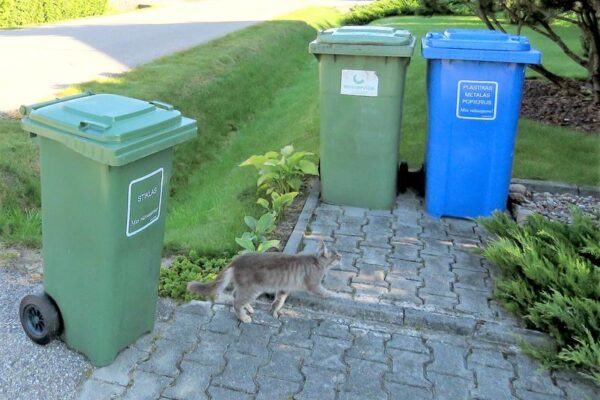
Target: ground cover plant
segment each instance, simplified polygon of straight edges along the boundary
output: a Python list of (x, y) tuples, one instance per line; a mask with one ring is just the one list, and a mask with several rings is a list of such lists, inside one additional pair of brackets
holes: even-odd
[(201, 299), (199, 295), (188, 292), (186, 288), (188, 282), (196, 280), (202, 282), (212, 281), (217, 277), (218, 273), (228, 265), (232, 258), (232, 255), (226, 253), (210, 257), (200, 256), (196, 252), (192, 252), (187, 256), (177, 256), (169, 268), (161, 268), (159, 282), (159, 295), (165, 297), (169, 297), (177, 300), (186, 301)]
[(528, 326), (548, 333), (556, 340), (557, 348), (539, 349), (527, 345), (526, 350), (549, 367), (578, 368), (600, 384), (600, 228), (587, 216), (574, 210), (573, 224), (555, 222), (536, 214), (530, 217), (522, 227), (517, 224), (505, 214), (498, 213), (492, 218), (479, 221), (498, 238), (487, 245), (483, 252), (484, 257), (501, 269), (503, 275), (496, 281), (495, 296), (512, 312), (523, 317)]

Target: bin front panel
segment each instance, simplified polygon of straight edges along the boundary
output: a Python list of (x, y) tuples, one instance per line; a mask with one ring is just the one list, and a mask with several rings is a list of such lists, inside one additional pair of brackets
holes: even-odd
[(504, 210), (506, 206), (525, 70), (525, 64), (428, 59), (428, 135), (426, 161), (426, 208), (428, 213), (434, 216), (476, 217), (489, 215), (495, 210)]
[(406, 69), (409, 59), (394, 57), (375, 57), (335, 56), (322, 54), (320, 58), (321, 132), (321, 165), (322, 197), (325, 202), (376, 209), (391, 209), (395, 201), (400, 127), (402, 116), (402, 101)]
[(158, 281), (163, 240), (168, 184), (171, 173), (172, 147), (121, 167), (113, 167), (102, 164), (74, 152), (62, 143), (40, 137), (40, 155), (42, 182), (44, 289), (58, 304), (64, 323), (63, 339), (71, 347), (86, 354), (94, 365), (108, 365), (119, 351), (133, 342), (142, 334), (151, 330), (154, 323)]

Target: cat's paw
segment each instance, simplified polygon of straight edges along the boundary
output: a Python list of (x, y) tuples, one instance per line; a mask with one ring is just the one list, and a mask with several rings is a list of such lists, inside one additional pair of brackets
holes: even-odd
[(246, 323), (250, 323), (252, 322), (252, 318), (248, 315), (244, 315), (242, 316), (238, 316), (241, 322)]
[(280, 313), (280, 311), (276, 310), (272, 310), (271, 312), (272, 316), (276, 319), (279, 319)]
[(254, 308), (249, 304), (245, 306), (246, 311), (250, 314), (253, 314), (254, 312)]

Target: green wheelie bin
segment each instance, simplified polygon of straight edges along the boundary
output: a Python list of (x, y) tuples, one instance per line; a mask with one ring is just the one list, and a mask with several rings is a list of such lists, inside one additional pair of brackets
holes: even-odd
[(164, 234), (165, 216), (172, 166), (173, 146), (197, 136), (196, 121), (184, 117), (170, 105), (159, 102), (148, 102), (116, 95), (86, 93), (21, 108), (22, 128), (38, 139), (40, 154), (44, 275), (44, 293), (28, 295), (22, 299), (19, 312), (22, 325), (27, 335), (36, 343), (45, 344), (60, 336), (68, 346), (85, 354), (95, 366), (111, 364), (119, 351), (153, 328), (156, 309), (158, 281)]
[(415, 38), (409, 31), (387, 27), (363, 26), (347, 26), (322, 31), (309, 46), (309, 51), (319, 59), (320, 91), (320, 156), (321, 194), (323, 202), (375, 209), (392, 209), (396, 199), (400, 135), (405, 75), (414, 50)]

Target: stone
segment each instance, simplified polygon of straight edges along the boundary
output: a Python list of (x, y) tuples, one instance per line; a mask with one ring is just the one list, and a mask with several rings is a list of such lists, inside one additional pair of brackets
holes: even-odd
[(526, 202), (527, 199), (525, 195), (520, 193), (514, 192), (510, 192), (509, 195), (509, 199), (518, 204), (522, 204)]
[(300, 368), (303, 361), (308, 355), (309, 351), (305, 349), (281, 344), (272, 345), (272, 356), (266, 365), (261, 366), (259, 370), (259, 375), (274, 378), (278, 380), (301, 383), (303, 381), (303, 377), (300, 372)]
[(125, 393), (126, 387), (117, 384), (100, 381), (93, 379), (89, 379), (84, 383), (81, 391), (78, 397), (79, 400), (110, 400), (115, 399)]
[(356, 261), (359, 256), (357, 253), (342, 252), (338, 251), (341, 257), (339, 264), (333, 265), (330, 271), (335, 270), (342, 271), (355, 272), (359, 272), (355, 265)]
[(200, 340), (196, 348), (192, 351), (184, 356), (184, 360), (190, 361), (207, 365), (214, 365), (220, 367), (222, 367), (225, 363), (224, 355), (229, 345), (238, 338), (235, 336), (210, 332), (202, 332), (200, 335)]
[[(133, 383), (127, 390), (122, 399), (127, 400), (147, 400), (158, 398), (165, 388), (173, 382), (174, 378), (159, 375), (144, 371), (136, 370), (133, 374)], [(176, 367), (174, 363), (173, 367)]]
[(392, 252), (390, 255), (391, 258), (400, 260), (404, 260), (412, 262), (417, 262), (421, 260), (420, 256), (421, 248), (418, 246), (410, 244), (394, 244)]
[(336, 234), (334, 243), (333, 248), (339, 251), (347, 252), (352, 253), (359, 253), (358, 244), (362, 237), (356, 236), (351, 236)]
[(470, 399), (469, 390), (473, 385), (472, 381), (467, 379), (432, 372), (427, 374), (428, 379), (434, 384), (435, 399), (442, 400), (465, 400)]
[(429, 351), (425, 345), (422, 338), (419, 336), (414, 336), (397, 333), (392, 335), (391, 340), (387, 342), (386, 347), (389, 349), (395, 349), (419, 353), (429, 354)]
[(439, 341), (428, 340), (427, 344), (433, 351), (433, 362), (425, 367), (428, 373), (432, 372), (447, 375), (459, 377), (465, 379), (472, 378), (472, 373), (466, 369), (465, 362), (465, 357), (467, 353), (467, 349), (459, 346), (453, 343), (447, 343)]
[(408, 385), (391, 382), (386, 382), (385, 386), (390, 395), (390, 399), (399, 400), (431, 400), (433, 397), (432, 390), (427, 388)]
[(390, 381), (407, 385), (418, 386), (429, 389), (431, 387), (431, 383), (424, 377), (424, 370), (425, 366), (430, 360), (429, 354), (416, 353), (409, 351), (392, 349), (388, 349), (388, 353), (392, 358), (392, 372), (386, 375), (386, 379)]
[(432, 329), (439, 329), (447, 332), (456, 333), (463, 335), (469, 335), (474, 332), (476, 325), (476, 320), (473, 318), (444, 314), (418, 309), (406, 308), (404, 312), (404, 323), (409, 326), (416, 327), (428, 327)]
[(256, 386), (253, 379), (257, 373), (258, 367), (266, 363), (263, 359), (248, 355), (243, 354), (233, 351), (228, 351), (225, 355), (227, 362), (226, 366), (222, 374), (217, 376), (213, 379), (212, 384), (223, 387), (251, 394), (256, 393)]
[(301, 383), (280, 380), (267, 376), (263, 376), (259, 375), (256, 379), (259, 387), (258, 393), (255, 399), (260, 400), (287, 399), (291, 399), (295, 393), (299, 392), (301, 388)]
[(487, 367), (495, 369), (501, 369), (512, 372), (513, 368), (509, 361), (504, 356), (501, 351), (481, 348), (473, 348), (467, 358), (467, 362), (470, 369), (477, 370), (482, 367)]
[(362, 395), (362, 399), (385, 399), (387, 396), (383, 389), (383, 377), (388, 369), (387, 365), (368, 361), (361, 359), (355, 359), (348, 356), (347, 361), (349, 368), (349, 374), (342, 388), (340, 397), (344, 398), (345, 393), (354, 393)]
[(525, 185), (516, 183), (513, 183), (509, 185), (509, 193), (516, 193), (520, 194), (524, 196), (527, 195), (527, 189)]
[(441, 308), (447, 310), (451, 310), (455, 307), (459, 305), (459, 301), (456, 295), (452, 296), (452, 292), (442, 292), (447, 295), (442, 296), (438, 296), (427, 292), (422, 292), (422, 289), (419, 289), (418, 293), (418, 297), (422, 300), (425, 305)]
[(211, 320), (211, 321), (202, 327), (202, 329), (218, 333), (238, 335), (240, 331), (239, 326), (240, 322), (239, 321), (233, 312), (229, 312), (229, 306), (219, 306), (221, 307), (214, 306), (218, 311)]
[(362, 283), (372, 285), (381, 286), (386, 288), (389, 286), (385, 279), (387, 270), (387, 268), (383, 266), (379, 265), (374, 265), (363, 263), (356, 264), (359, 270), (358, 276), (352, 278), (352, 283)]
[(472, 391), (472, 395), (478, 399), (487, 400), (512, 400), (516, 398), (512, 396), (511, 388), (511, 379), (514, 377), (512, 371), (503, 370), (494, 368), (480, 367), (475, 370), (477, 385)]
[(357, 274), (353, 272), (330, 270), (327, 274), (324, 279), (323, 284), (327, 289), (337, 292), (343, 292), (352, 293), (353, 290), (350, 284)]
[(390, 270), (391, 272), (387, 275), (393, 274), (393, 276), (402, 277), (409, 280), (416, 280), (421, 281), (421, 278), (418, 277), (419, 269), (423, 268), (423, 264), (421, 262), (417, 262), (404, 260), (398, 260), (392, 259), (390, 265)]
[(421, 238), (424, 248), (420, 251), (420, 255), (425, 255), (442, 256), (451, 257), (450, 252), (453, 244), (450, 240), (446, 239), (431, 238), (427, 237), (423, 237)]
[(129, 382), (129, 374), (134, 367), (140, 362), (149, 356), (149, 353), (141, 351), (134, 347), (129, 347), (121, 352), (113, 362), (108, 366), (96, 369), (92, 374), (92, 378), (94, 379), (111, 383), (115, 383), (123, 386), (127, 386)]
[(390, 338), (390, 335), (373, 331), (369, 331), (358, 329), (351, 329), (352, 333), (355, 339), (353, 345), (347, 353), (348, 357), (349, 357), (383, 363), (387, 363), (388, 359), (387, 355), (385, 353), (384, 342)]
[(219, 366), (211, 366), (185, 361), (180, 364), (181, 373), (176, 379), (173, 385), (169, 387), (165, 390), (163, 395), (168, 398), (176, 400), (181, 400), (196, 399), (200, 400), (209, 398), (204, 394), (210, 383), (211, 378), (220, 372)]
[(561, 396), (564, 394), (553, 382), (549, 371), (542, 369), (540, 364), (539, 364), (525, 355), (519, 354), (515, 359), (517, 378), (513, 383), (514, 388), (518, 390), (535, 392), (547, 395), (556, 396)]
[(323, 320), (315, 330), (315, 334), (322, 336), (350, 341), (354, 339), (353, 335), (350, 333), (349, 326), (345, 324), (335, 321)]
[(339, 228), (333, 232), (336, 235), (342, 235), (355, 236), (359, 237), (364, 238), (364, 234), (362, 231), (362, 224), (358, 223), (341, 223)]
[(235, 390), (230, 389), (226, 388), (210, 386), (208, 391), (212, 399), (225, 400), (250, 400), (254, 399), (254, 396)]
[(322, 368), (317, 368), (305, 365), (302, 369), (302, 373), (306, 378), (302, 391), (298, 395), (294, 396), (294, 400), (335, 400), (336, 396), (336, 388), (344, 379), (344, 373)]
[(459, 288), (471, 290), (486, 290), (486, 280), (488, 276), (487, 272), (483, 270), (478, 271), (474, 271), (469, 269), (465, 269), (459, 268), (456, 265), (452, 267), (452, 271), (456, 277), (456, 281), (454, 284), (454, 288)]
[(488, 291), (484, 291), (472, 290), (460, 287), (455, 287), (454, 291), (458, 296), (459, 305), (458, 303), (454, 309), (475, 315), (487, 317), (492, 317), (493, 315), (492, 310), (489, 308), (488, 301), (492, 294)]
[(179, 371), (177, 368), (177, 364), (181, 361), (184, 356), (184, 353), (192, 349), (193, 345), (189, 343), (174, 342), (170, 340), (162, 339), (158, 343), (155, 351), (150, 356), (148, 359), (139, 365), (139, 371), (143, 371), (154, 374), (163, 376), (174, 377), (178, 375)]
[(346, 367), (342, 360), (343, 352), (352, 346), (352, 342), (343, 340), (314, 335), (312, 339), (314, 343), (311, 355), (306, 360), (305, 365), (310, 366), (340, 371), (345, 371)]
[(242, 331), (237, 340), (237, 341), (230, 345), (229, 349), (244, 354), (246, 354), (265, 359), (269, 359), (270, 352), (267, 346), (270, 340), (271, 336), (277, 333), (278, 329), (270, 326), (251, 324), (242, 324)]
[(317, 323), (312, 320), (308, 320), (297, 318), (286, 319), (284, 319), (281, 331), (278, 335), (274, 337), (272, 341), (273, 343), (282, 344), (309, 349), (312, 348), (313, 343), (311, 339), (310, 340), (312, 330), (316, 327)]
[(362, 250), (362, 257), (358, 260), (363, 263), (379, 265), (386, 266), (388, 265), (387, 260), (388, 251), (377, 248), (365, 247)]

